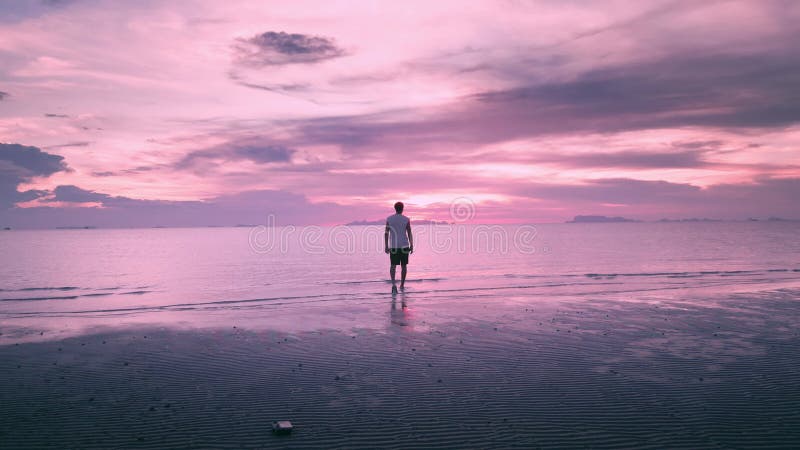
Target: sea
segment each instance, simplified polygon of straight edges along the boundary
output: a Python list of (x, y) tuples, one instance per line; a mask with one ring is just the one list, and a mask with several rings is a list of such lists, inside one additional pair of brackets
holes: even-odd
[[(320, 306), (384, 300), (391, 289), (388, 258), (383, 251), (383, 227), (368, 226), (108, 229), (15, 230), (0, 232), (0, 318), (3, 324), (43, 322), (64, 318), (80, 319), (80, 329), (127, 320), (142, 323), (205, 322), (203, 312), (222, 314), (304, 304)], [(410, 259), (405, 289), (419, 299), (482, 297), (488, 304), (516, 294), (538, 298), (605, 296), (617, 297), (695, 295), (800, 287), (800, 222), (782, 221), (742, 222), (584, 223), (513, 225), (432, 224), (414, 227), (414, 252)]]

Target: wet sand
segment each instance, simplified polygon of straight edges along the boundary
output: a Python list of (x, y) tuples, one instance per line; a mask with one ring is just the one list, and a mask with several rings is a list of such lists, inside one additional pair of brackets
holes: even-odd
[[(551, 301), (530, 295), (505, 297), (500, 303), (479, 298), (415, 300), (413, 293), (340, 310), (337, 314), (356, 324), (358, 317), (380, 316), (380, 326), (295, 327), (308, 319), (311, 311), (299, 307), (279, 316), (281, 321), (258, 326), (242, 317), (214, 327), (116, 325), (73, 336), (53, 336), (54, 331), (2, 325), (0, 340), (0, 448), (517, 448), (789, 448), (800, 444), (800, 307), (800, 291), (788, 289), (767, 292), (730, 294), (702, 299), (597, 297)], [(271, 420), (290, 419), (296, 428), (290, 436), (274, 436), (270, 431)]]

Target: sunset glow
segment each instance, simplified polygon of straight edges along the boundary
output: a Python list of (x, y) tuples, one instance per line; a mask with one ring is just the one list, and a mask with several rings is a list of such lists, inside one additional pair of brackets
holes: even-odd
[(477, 207), (472, 223), (560, 222), (581, 214), (606, 214), (644, 220), (701, 217), (738, 220), (775, 216), (800, 220), (800, 27), (800, 3), (774, 1), (653, 2), (339, 2), (185, 1), (32, 0), (2, 3), (0, 18), (0, 226), (22, 227), (81, 226), (229, 225), (263, 222), (266, 214), (275, 214), (281, 224), (333, 224), (385, 217), (396, 199), (405, 201), (410, 216), (447, 221), (450, 202), (468, 197)]

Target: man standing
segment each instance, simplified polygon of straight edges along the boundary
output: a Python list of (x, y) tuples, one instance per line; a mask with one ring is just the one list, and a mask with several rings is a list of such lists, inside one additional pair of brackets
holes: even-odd
[(392, 292), (397, 292), (395, 281), (396, 265), (401, 264), (401, 277), (400, 290), (404, 289), (409, 254), (413, 253), (413, 238), (409, 218), (403, 215), (404, 203), (398, 202), (393, 205), (396, 213), (388, 217), (386, 223), (386, 227), (384, 236), (385, 252), (390, 255), (390, 275), (392, 283)]

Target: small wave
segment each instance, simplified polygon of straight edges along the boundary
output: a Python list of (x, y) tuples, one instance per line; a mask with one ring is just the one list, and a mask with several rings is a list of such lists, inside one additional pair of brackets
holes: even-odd
[(327, 298), (338, 301), (341, 297), (356, 298), (358, 297), (341, 294), (331, 295), (321, 294), (315, 295), (269, 297), (238, 300), (221, 300), (204, 302), (171, 304), (155, 306), (140, 306), (123, 308), (96, 309), (72, 311), (53, 311), (17, 312), (9, 315), (13, 317), (29, 317), (33, 316), (46, 317), (71, 316), (86, 314), (131, 314), (136, 313), (165, 311), (209, 309), (239, 305), (266, 303), (273, 305), (283, 305), (289, 303), (300, 303), (312, 301), (323, 301)]
[[(354, 281), (350, 281), (330, 282), (324, 284), (345, 285), (359, 285), (364, 284), (387, 283), (391, 283), (391, 280), (372, 280)], [(435, 282), (445, 280), (445, 278), (416, 278), (414, 279), (407, 279), (405, 283), (420, 282)]]
[(53, 300), (60, 300), (75, 299), (79, 297), (77, 294), (72, 296), (56, 296), (36, 297), (14, 298), (0, 298), (0, 301), (30, 301)]
[[(418, 282), (436, 282), (441, 281), (446, 279), (444, 278), (418, 278), (414, 279), (406, 279), (406, 283), (413, 282), (411, 283)], [(384, 280), (385, 283), (391, 283), (391, 280), (387, 279), (388, 280)]]
[[(661, 276), (673, 278), (684, 277), (696, 277), (710, 275), (726, 276), (749, 275), (762, 274), (770, 272), (789, 272), (791, 269), (763, 269), (761, 270), (733, 270), (682, 272), (650, 272), (628, 273), (587, 273), (583, 276), (595, 279), (602, 278), (625, 277), (659, 277)], [(796, 269), (793, 271), (800, 271), (800, 269)]]
[(142, 295), (153, 291), (143, 290), (137, 290), (135, 291), (131, 291), (127, 292), (119, 293), (119, 295)]
[(58, 300), (72, 300), (77, 299), (83, 297), (96, 297), (109, 296), (114, 294), (110, 292), (97, 292), (95, 293), (91, 293), (71, 295), (61, 296), (52, 296), (30, 297), (22, 297), (4, 298), (0, 298), (0, 301), (35, 301)]
[(0, 292), (18, 292), (39, 291), (67, 291), (76, 290), (80, 287), (68, 286), (64, 286), (62, 287), (31, 287), (16, 289), (0, 289)]
[(615, 277), (619, 276), (626, 277), (638, 277), (661, 276), (676, 276), (688, 275), (690, 272), (643, 272), (639, 273), (588, 273), (584, 275), (590, 278), (611, 277)]

